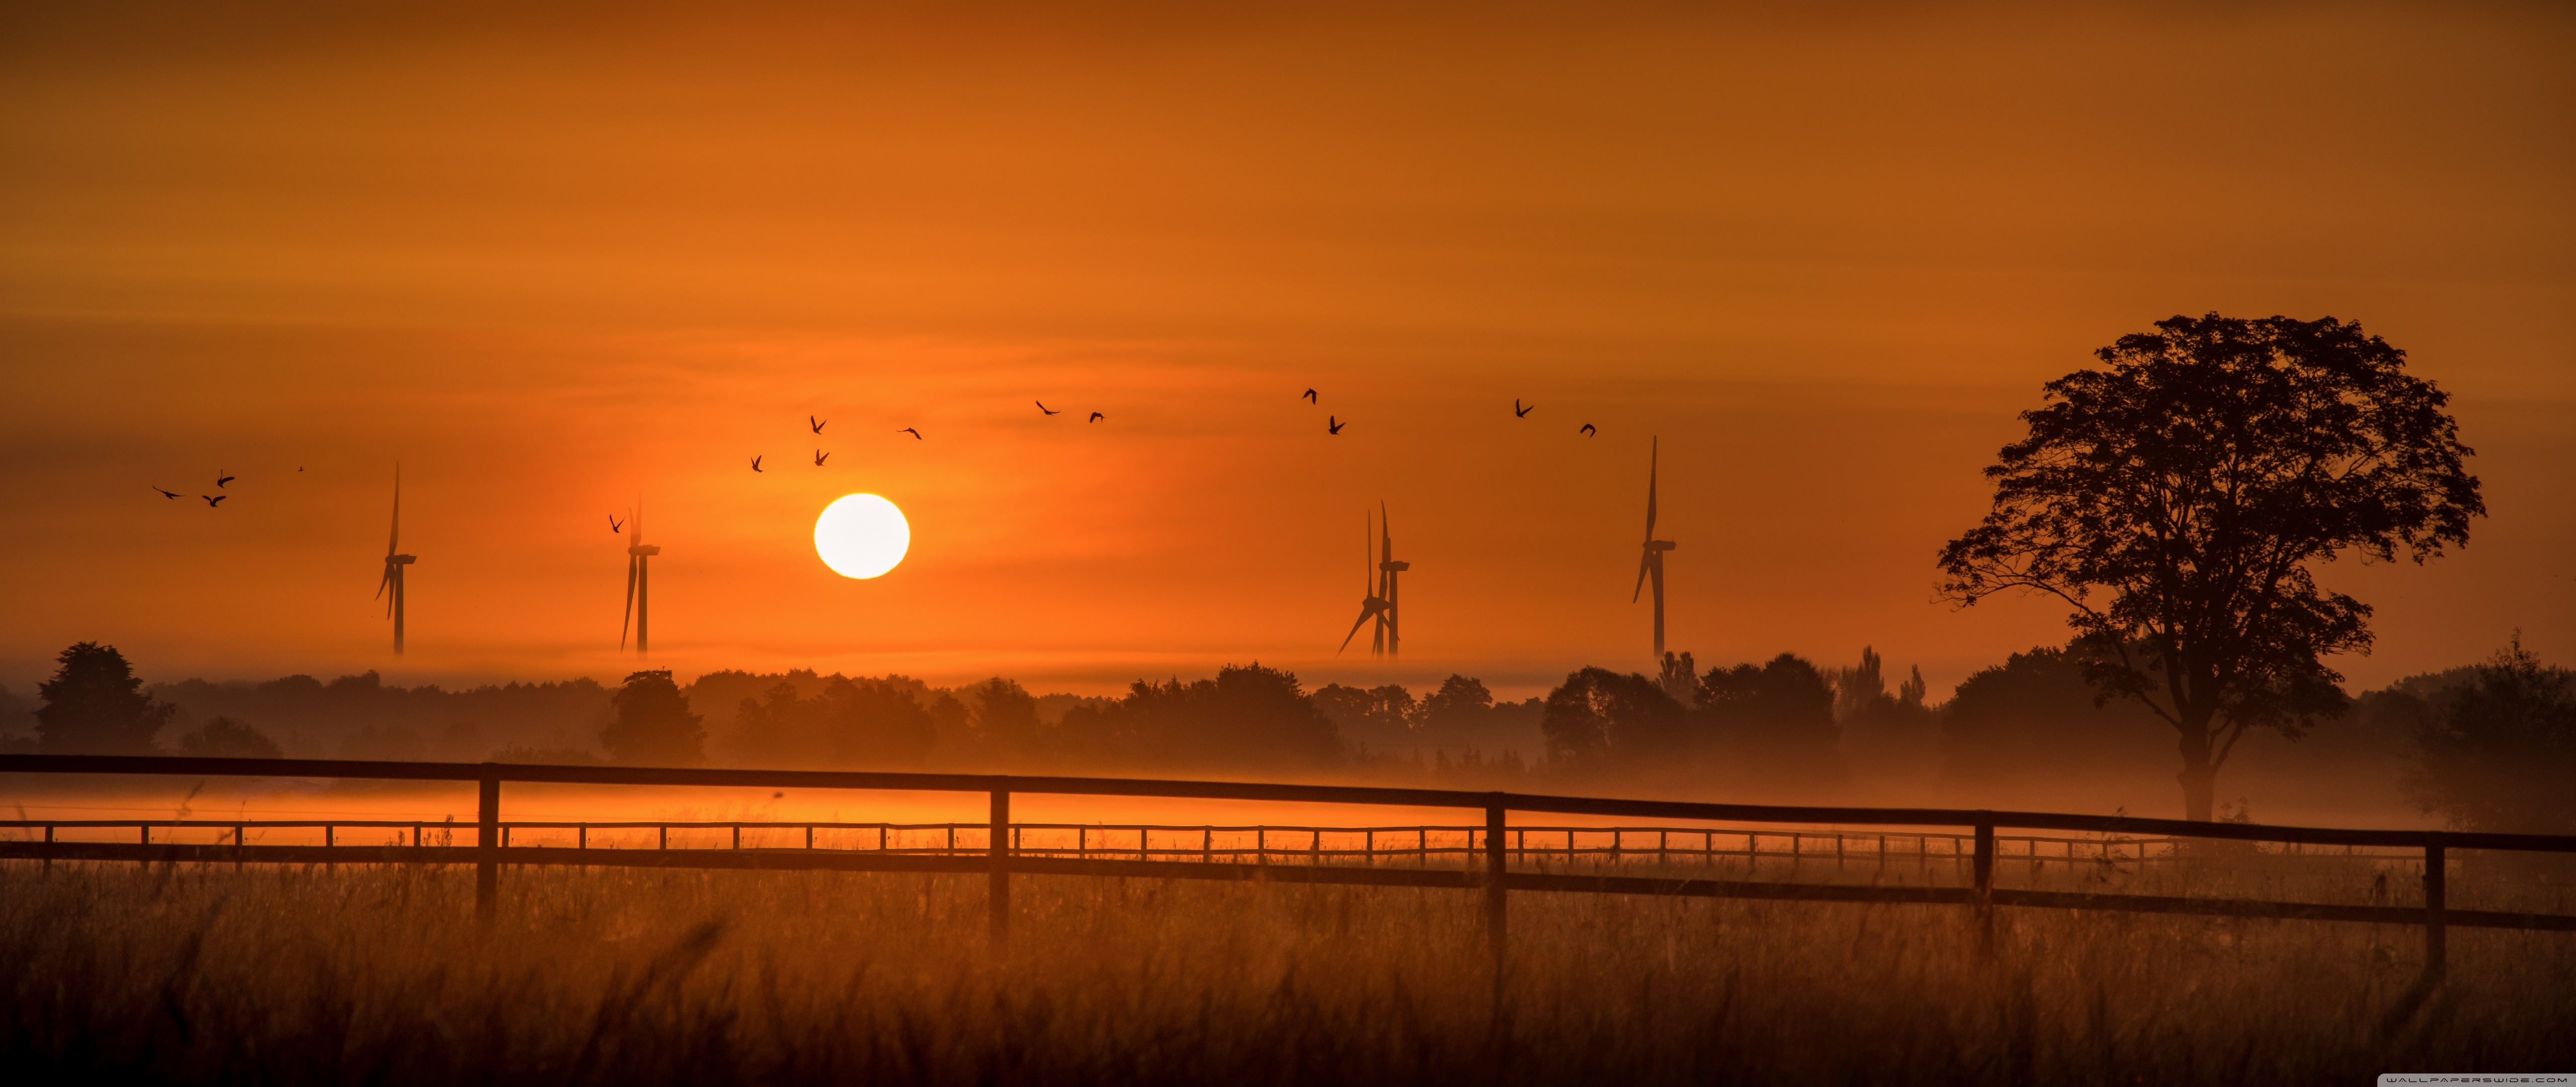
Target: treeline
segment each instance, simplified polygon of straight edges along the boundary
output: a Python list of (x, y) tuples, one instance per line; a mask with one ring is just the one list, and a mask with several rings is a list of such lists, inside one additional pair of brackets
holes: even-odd
[[(2039, 647), (1972, 674), (1936, 705), (1917, 669), (1890, 687), (1880, 655), (1865, 647), (1856, 665), (1827, 668), (1792, 654), (1700, 671), (1688, 653), (1670, 656), (1657, 676), (1580, 668), (1543, 697), (1499, 702), (1479, 679), (1454, 675), (1423, 697), (1402, 686), (1303, 688), (1295, 674), (1253, 663), (1194, 680), (1137, 681), (1121, 696), (1034, 695), (1007, 677), (946, 689), (909, 677), (715, 671), (682, 686), (668, 671), (635, 672), (613, 689), (588, 679), (449, 690), (385, 686), (374, 672), (322, 682), (303, 675), (258, 684), (191, 681), (146, 687), (114, 648), (84, 643), (68, 649), (34, 701), (0, 691), (0, 747), (24, 751), (477, 760), (1021, 772), (1348, 776), (1432, 781), (1455, 786), (1890, 798), (1935, 783), (2000, 807), (2033, 782), (2128, 780), (2168, 784), (2174, 732), (2139, 703), (2099, 699), (2074, 650)], [(2385, 793), (2461, 825), (2576, 833), (2576, 794), (2561, 787), (2576, 771), (2576, 684), (2565, 669), (2544, 666), (2518, 645), (2483, 664), (2413, 677), (2354, 698), (2347, 714), (2300, 741), (2263, 749), (2334, 785), (2385, 782)]]

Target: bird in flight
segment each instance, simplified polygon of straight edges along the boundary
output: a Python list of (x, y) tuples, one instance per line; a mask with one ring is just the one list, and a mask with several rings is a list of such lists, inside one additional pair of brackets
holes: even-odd
[(224, 496), (200, 496), (205, 499), (211, 508), (219, 508), (219, 503), (229, 497), (228, 495)]
[(823, 466), (830, 453), (818, 449), (815, 453), (814, 458), (814, 465), (818, 467)]
[(1096, 423), (1104, 418), (1104, 413), (1097, 411), (1093, 411), (1086, 422)]
[(764, 470), (761, 465), (764, 455), (757, 455), (750, 459), (750, 465), (752, 470), (756, 472), (763, 472)]
[(1535, 405), (1522, 406), (1520, 401), (1516, 397), (1515, 402), (1515, 414), (1516, 418), (1524, 417), (1532, 410), (1534, 410)]
[(813, 433), (820, 434), (829, 421), (825, 420), (820, 420), (809, 414), (809, 425)]
[(1055, 410), (1046, 409), (1041, 401), (1033, 401), (1044, 415), (1050, 416), (1061, 413)]
[(1308, 400), (1312, 403), (1319, 403), (1317, 390), (1313, 388), (1308, 388), (1302, 395), (1303, 398)]
[(1579, 427), (1580, 432), (1589, 437), (1597, 436), (1597, 431), (1593, 424), (1587, 423)]
[(181, 496), (177, 493), (168, 491), (153, 485), (151, 488), (162, 495), (167, 499), (174, 500)]
[(1334, 417), (1328, 415), (1328, 434), (1337, 435), (1346, 424), (1341, 423)]
[(219, 477), (216, 482), (217, 486), (221, 488), (238, 477), (237, 476), (226, 474), (219, 468)]
[(922, 437), (916, 428), (907, 427), (896, 431), (899, 433), (909, 433), (918, 440), (922, 440)]
[(608, 518), (611, 522), (613, 533), (622, 533), (622, 523), (611, 514)]

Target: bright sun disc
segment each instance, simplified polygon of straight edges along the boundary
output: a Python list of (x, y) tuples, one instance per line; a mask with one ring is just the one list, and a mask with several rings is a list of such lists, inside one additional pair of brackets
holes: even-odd
[(892, 502), (876, 494), (858, 493), (838, 498), (821, 513), (814, 527), (814, 541), (818, 555), (836, 574), (855, 579), (875, 578), (891, 570), (906, 556), (910, 541), (910, 528), (903, 514)]

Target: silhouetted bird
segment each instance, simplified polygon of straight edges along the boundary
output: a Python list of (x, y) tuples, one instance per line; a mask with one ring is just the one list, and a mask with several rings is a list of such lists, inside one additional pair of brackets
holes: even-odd
[(205, 496), (201, 495), (209, 504), (210, 508), (219, 508), (219, 503), (229, 497), (228, 495), (224, 496)]
[(218, 487), (221, 488), (237, 478), (236, 476), (225, 474), (219, 468), (219, 477), (216, 482)]
[(1520, 401), (1516, 397), (1515, 402), (1515, 418), (1524, 417), (1531, 411), (1536, 406), (1533, 404), (1526, 407), (1522, 406)]
[(750, 465), (752, 470), (756, 472), (763, 472), (764, 470), (761, 465), (764, 455), (757, 455), (750, 459)]
[(909, 433), (918, 440), (922, 440), (921, 434), (914, 428), (907, 427), (896, 431), (899, 433)]
[(815, 453), (814, 460), (814, 466), (822, 467), (830, 454), (829, 453), (818, 449)]
[(1033, 401), (1039, 408), (1044, 415), (1050, 416), (1061, 413), (1055, 410), (1046, 409), (1041, 401)]
[(1339, 422), (1336, 417), (1328, 415), (1328, 433), (1336, 436), (1345, 425)]
[(613, 533), (622, 533), (622, 523), (611, 514), (608, 518), (611, 522)]
[(809, 414), (809, 425), (813, 433), (821, 433), (824, 428), (828, 423), (828, 420), (820, 420)]
[(1597, 436), (1596, 429), (1593, 424), (1587, 423), (1579, 427), (1580, 432), (1588, 437)]
[(177, 493), (168, 491), (153, 485), (151, 488), (168, 499), (174, 500), (181, 496)]
[(1308, 388), (1302, 395), (1303, 398), (1308, 400), (1312, 403), (1319, 403), (1317, 390), (1313, 388)]
[(1104, 413), (1097, 411), (1093, 411), (1086, 422), (1095, 423), (1104, 419)]

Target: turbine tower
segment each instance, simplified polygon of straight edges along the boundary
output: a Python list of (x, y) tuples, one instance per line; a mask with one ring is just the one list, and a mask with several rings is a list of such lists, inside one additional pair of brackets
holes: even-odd
[(402, 655), (405, 651), (406, 597), (405, 592), (405, 570), (417, 560), (413, 555), (399, 553), (399, 468), (397, 464), (391, 528), (383, 575), (377, 596), (384, 599), (390, 591), (388, 614), (393, 624), (393, 644), (395, 654)]
[(1678, 546), (1674, 541), (1654, 539), (1654, 530), (1657, 517), (1656, 478), (1659, 438), (1655, 444), (1650, 444), (1650, 472), (1645, 537), (1637, 587), (1632, 593), (1632, 603), (1636, 601), (1650, 579), (1653, 587), (1653, 655), (1659, 662), (1665, 653), (1665, 617), (1664, 584), (1665, 554)]
[(1336, 654), (1346, 649), (1360, 628), (1375, 618), (1379, 627), (1373, 638), (1372, 654), (1383, 653), (1386, 634), (1387, 614), (1392, 606), (1377, 588), (1381, 576), (1375, 550), (1374, 531), (1364, 512), (1364, 564), (1363, 599), (1359, 616)]
[(1382, 574), (1382, 595), (1385, 604), (1381, 620), (1385, 656), (1398, 656), (1400, 636), (1400, 601), (1398, 589), (1398, 574), (1409, 569), (1409, 562), (1395, 560), (1392, 556), (1391, 535), (1388, 534), (1389, 520), (1382, 500), (1379, 521), (1381, 540), (1377, 568)]
[[(626, 611), (626, 620), (631, 621), (636, 651), (640, 657), (648, 652), (649, 584), (649, 558), (659, 554), (661, 550), (658, 546), (645, 544), (643, 540), (643, 519), (639, 500), (631, 518), (636, 531), (627, 550), (630, 557)], [(624, 650), (627, 630), (626, 623), (622, 621), (620, 649)]]

